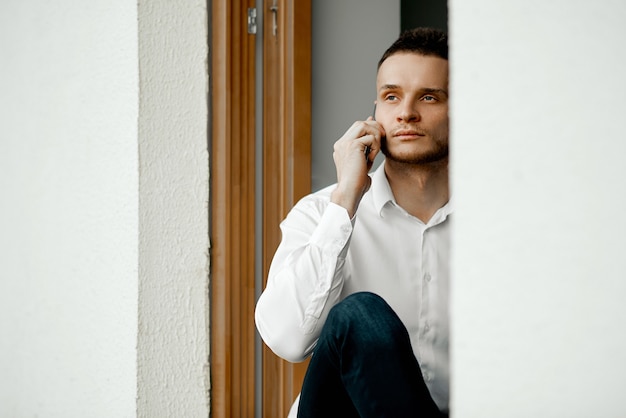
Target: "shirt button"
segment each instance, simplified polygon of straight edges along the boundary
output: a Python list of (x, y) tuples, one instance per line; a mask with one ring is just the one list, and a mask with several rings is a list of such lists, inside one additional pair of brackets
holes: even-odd
[(426, 323), (424, 329), (426, 332), (429, 331), (430, 327), (430, 324), (428, 323)]
[(424, 278), (426, 278), (424, 279), (428, 282), (430, 282), (432, 278), (430, 274), (427, 273)]

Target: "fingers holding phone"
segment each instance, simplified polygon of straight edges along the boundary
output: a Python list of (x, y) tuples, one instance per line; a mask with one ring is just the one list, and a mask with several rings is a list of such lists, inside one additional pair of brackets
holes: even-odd
[(385, 134), (384, 128), (370, 116), (366, 120), (355, 122), (335, 144), (333, 156), (336, 167), (338, 184), (330, 200), (345, 207), (352, 217), (363, 195), (369, 188), (371, 181), (368, 174), (381, 147), (381, 141)]

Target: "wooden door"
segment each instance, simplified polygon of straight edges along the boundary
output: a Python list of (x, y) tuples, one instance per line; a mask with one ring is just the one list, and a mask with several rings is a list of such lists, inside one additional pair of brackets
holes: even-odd
[[(255, 35), (247, 33), (248, 8), (255, 8), (255, 0), (211, 0), (210, 78), (211, 130), (210, 146), (211, 156), (211, 231), (210, 265), (211, 329), (211, 416), (215, 418), (254, 417), (255, 405), (254, 305), (255, 273), (255, 203), (262, 198), (262, 252), (263, 278), (267, 275), (269, 263), (280, 238), (279, 223), (296, 200), (310, 191), (311, 81), (311, 0), (264, 0), (263, 67), (263, 189), (261, 197), (255, 194)], [(299, 390), (305, 365), (293, 365), (279, 359), (264, 346), (262, 372), (262, 393), (263, 417), (280, 418), (286, 416), (290, 405)]]
[[(264, 116), (263, 141), (263, 277), (266, 278), (272, 256), (280, 240), (279, 223), (298, 199), (310, 192), (311, 180), (311, 0), (264, 0), (263, 67), (263, 112)], [(264, 345), (263, 350), (263, 418), (286, 417), (292, 402), (299, 392), (306, 364), (291, 364), (279, 359)]]

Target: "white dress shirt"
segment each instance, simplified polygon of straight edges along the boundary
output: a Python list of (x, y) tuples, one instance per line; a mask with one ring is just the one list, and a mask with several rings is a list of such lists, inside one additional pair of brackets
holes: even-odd
[(447, 411), (449, 399), (449, 359), (448, 346), (449, 324), (448, 302), (449, 284), (450, 222), (448, 218), (452, 210), (451, 201), (440, 208), (426, 224), (397, 205), (386, 177), (383, 163), (373, 174), (370, 190), (365, 194), (352, 221), (345, 209), (330, 202), (330, 195), (335, 186), (330, 186), (299, 201), (281, 224), (282, 238), (271, 265), (267, 285), (257, 304), (255, 315), (256, 324), (263, 341), (279, 356), (291, 362), (303, 361), (312, 352), (329, 311), (338, 301), (355, 292), (370, 291), (383, 297), (399, 316), (409, 332), (414, 353), (420, 364), (424, 378), (433, 398), (441, 410)]

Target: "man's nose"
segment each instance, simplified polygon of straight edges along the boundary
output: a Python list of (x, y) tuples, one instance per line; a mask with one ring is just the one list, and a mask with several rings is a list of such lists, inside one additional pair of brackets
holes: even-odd
[(398, 110), (399, 110), (398, 117), (397, 115), (399, 121), (409, 122), (410, 121), (416, 121), (420, 119), (420, 114), (417, 105), (408, 101), (404, 101)]

